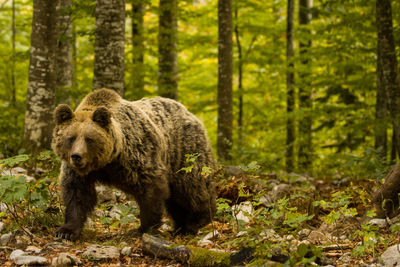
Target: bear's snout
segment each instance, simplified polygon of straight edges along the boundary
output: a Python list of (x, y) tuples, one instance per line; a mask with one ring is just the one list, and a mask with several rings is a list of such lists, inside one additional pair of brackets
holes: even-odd
[(81, 164), (82, 156), (80, 154), (76, 153), (75, 153), (71, 155), (71, 159), (72, 161), (75, 165), (79, 165)]

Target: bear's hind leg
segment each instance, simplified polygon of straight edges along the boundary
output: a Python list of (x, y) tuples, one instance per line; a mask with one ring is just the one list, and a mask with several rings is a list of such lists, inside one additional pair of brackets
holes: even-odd
[(196, 234), (197, 230), (196, 232), (190, 231), (187, 227), (188, 223), (187, 223), (189, 219), (188, 216), (191, 213), (186, 210), (180, 205), (175, 202), (175, 201), (171, 199), (167, 199), (166, 205), (168, 213), (174, 222), (174, 227), (177, 234)]
[(148, 232), (159, 227), (161, 224), (161, 220), (164, 213), (165, 207), (165, 202), (169, 195), (169, 190), (167, 184), (165, 180), (160, 179), (152, 184), (147, 186), (142, 194), (134, 196), (135, 197), (140, 209), (140, 217), (141, 225), (139, 231), (143, 233)]

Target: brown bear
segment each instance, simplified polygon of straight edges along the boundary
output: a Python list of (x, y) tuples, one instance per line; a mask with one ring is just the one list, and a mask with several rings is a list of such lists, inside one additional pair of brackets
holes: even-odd
[[(211, 221), (216, 211), (216, 197), (215, 186), (210, 175), (202, 174), (203, 167), (215, 168), (215, 161), (203, 124), (181, 104), (173, 100), (159, 97), (131, 102), (123, 99), (114, 90), (100, 89), (87, 95), (73, 113), (69, 105), (61, 104), (55, 110), (56, 126), (53, 133), (53, 150), (62, 161), (60, 175), (60, 180), (63, 200), (66, 207), (65, 214), (65, 223), (56, 232), (57, 237), (73, 240), (78, 238), (89, 213), (93, 210), (96, 203), (95, 182), (113, 186), (133, 196), (140, 207), (140, 232), (146, 232), (160, 225), (163, 213), (165, 209), (174, 222), (176, 231), (183, 234), (196, 232)], [(189, 173), (181, 169), (187, 167), (186, 156), (192, 154), (197, 156)]]

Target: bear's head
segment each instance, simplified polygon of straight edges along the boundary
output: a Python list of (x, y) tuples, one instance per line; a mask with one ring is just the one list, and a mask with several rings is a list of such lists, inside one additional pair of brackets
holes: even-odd
[(119, 141), (116, 126), (111, 113), (106, 107), (99, 107), (89, 106), (79, 110), (74, 113), (68, 105), (62, 104), (55, 109), (55, 118), (56, 126), (53, 133), (53, 138), (52, 147), (57, 156), (61, 159), (80, 175), (83, 176), (93, 171), (101, 168), (112, 161), (119, 153)]

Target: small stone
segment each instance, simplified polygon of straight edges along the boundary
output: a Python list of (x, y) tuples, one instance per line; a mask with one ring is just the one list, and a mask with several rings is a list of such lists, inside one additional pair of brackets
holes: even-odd
[(116, 195), (111, 188), (103, 185), (97, 185), (96, 187), (98, 202), (100, 203), (111, 202), (115, 203), (117, 199)]
[(273, 242), (277, 242), (282, 241), (282, 237), (276, 233), (273, 229), (265, 229), (267, 230), (263, 230), (260, 234), (260, 238), (261, 236), (263, 239), (264, 240), (272, 241)]
[(273, 202), (273, 201), (270, 197), (266, 196), (261, 196), (259, 200), (259, 202), (265, 205), (272, 204)]
[(239, 204), (240, 205), (235, 205), (232, 207), (233, 211), (233, 216), (238, 220), (240, 220), (244, 222), (245, 223), (249, 223), (250, 221), (249, 215), (250, 216), (252, 216), (253, 207), (250, 201), (246, 201)]
[(120, 257), (120, 254), (119, 249), (113, 246), (101, 246), (96, 244), (88, 247), (82, 255), (82, 257), (89, 259), (98, 260), (106, 260), (118, 258)]
[(2, 222), (0, 222), (0, 232), (3, 231), (4, 227), (4, 223)]
[(171, 226), (166, 223), (163, 223), (160, 228), (160, 230), (164, 231), (165, 232), (172, 231), (173, 229)]
[(322, 243), (326, 241), (327, 241), (328, 237), (326, 235), (329, 233), (323, 234), (325, 233), (316, 230), (312, 230), (314, 231), (311, 231), (307, 238), (310, 242), (314, 244), (318, 243)]
[(58, 267), (71, 266), (77, 265), (81, 265), (82, 263), (79, 258), (78, 258), (67, 253), (60, 253), (57, 258), (53, 258), (52, 262), (52, 266)]
[(369, 222), (370, 225), (375, 225), (379, 227), (380, 228), (384, 228), (388, 227), (388, 223), (387, 223), (386, 219), (373, 218), (375, 219), (371, 219)]
[(125, 247), (121, 250), (121, 254), (127, 256), (131, 256), (132, 254), (132, 248), (130, 247)]
[(112, 218), (114, 218), (118, 220), (120, 220), (121, 219), (122, 211), (121, 211), (115, 206), (108, 212), (108, 216)]
[(29, 255), (27, 253), (19, 249), (17, 250), (12, 251), (12, 252), (9, 257), (10, 260), (14, 261), (17, 257), (22, 256), (24, 256)]
[(14, 263), (17, 265), (24, 265), (28, 266), (37, 265), (48, 265), (47, 259), (43, 257), (37, 256), (18, 256), (14, 261)]
[(4, 246), (8, 244), (11, 240), (13, 236), (12, 233), (9, 233), (1, 235), (0, 240), (0, 244)]
[(351, 261), (351, 253), (349, 252), (347, 252), (343, 254), (337, 261), (337, 263), (344, 264), (350, 263)]
[(7, 205), (4, 203), (0, 202), (0, 212), (4, 212), (7, 211)]
[(207, 246), (214, 243), (210, 240), (214, 240), (219, 236), (219, 232), (217, 230), (213, 230), (215, 231), (209, 233), (205, 236), (199, 241), (198, 242), (198, 246), (203, 246), (201, 247)]
[(305, 239), (310, 235), (311, 231), (310, 229), (303, 229), (299, 231), (298, 234), (299, 239), (301, 240)]
[(27, 252), (32, 252), (36, 254), (38, 254), (43, 250), (35, 246), (29, 246), (24, 250)]
[(237, 233), (236, 236), (236, 237), (240, 237), (248, 235), (248, 232), (246, 231), (241, 231)]

